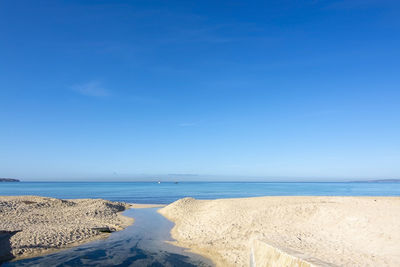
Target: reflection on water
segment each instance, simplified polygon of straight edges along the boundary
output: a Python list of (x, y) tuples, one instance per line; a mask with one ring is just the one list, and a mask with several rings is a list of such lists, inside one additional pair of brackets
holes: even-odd
[(157, 208), (151, 208), (147, 209), (131, 209), (124, 212), (124, 215), (135, 218), (135, 223), (122, 231), (111, 234), (109, 238), (93, 242), (46, 256), (6, 263), (5, 266), (93, 266), (152, 266), (156, 267), (161, 266), (180, 266), (184, 267), (201, 266), (213, 266), (210, 261), (198, 255), (186, 252), (181, 248), (169, 244), (163, 241), (172, 240), (170, 236), (169, 232), (173, 225), (172, 223), (156, 212)]

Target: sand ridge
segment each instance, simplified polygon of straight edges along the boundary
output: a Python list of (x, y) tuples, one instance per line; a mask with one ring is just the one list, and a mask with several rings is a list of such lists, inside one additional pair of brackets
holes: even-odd
[(205, 200), (196, 200), (192, 198), (181, 199), (158, 211), (176, 224), (171, 233), (179, 245), (190, 248), (194, 251), (210, 258), (219, 266), (250, 266), (250, 253), (254, 240), (260, 240), (276, 246), (290, 250), (296, 251), (334, 266), (400, 266), (400, 197), (258, 197), (256, 198)]
[(7, 260), (16, 257), (17, 259), (41, 255), (45, 253), (53, 252), (58, 249), (70, 247), (85, 242), (101, 238), (107, 237), (108, 234), (92, 228), (107, 228), (113, 231), (121, 230), (129, 225), (133, 223), (133, 219), (119, 214), (126, 209), (131, 207), (129, 204), (98, 199), (78, 199), (64, 200), (46, 197), (30, 196), (0, 196), (0, 245), (1, 249), (0, 260)]

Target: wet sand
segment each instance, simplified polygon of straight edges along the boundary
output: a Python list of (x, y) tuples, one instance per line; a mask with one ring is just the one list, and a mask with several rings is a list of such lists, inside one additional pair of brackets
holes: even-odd
[(108, 231), (118, 231), (123, 229), (133, 223), (133, 219), (121, 215), (120, 213), (131, 206), (121, 202), (113, 202), (100, 199), (86, 199), (62, 200), (53, 198), (33, 196), (0, 196), (0, 262), (14, 258), (18, 259), (40, 255), (57, 251), (57, 250), (74, 246), (87, 242), (109, 236)]
[(108, 238), (94, 241), (72, 248), (63, 250), (49, 255), (4, 263), (4, 267), (48, 266), (92, 266), (101, 267), (118, 266), (141, 267), (147, 266), (182, 267), (209, 267), (213, 266), (211, 262), (198, 255), (187, 252), (182, 248), (171, 245), (164, 241), (171, 241), (170, 231), (174, 224), (168, 220), (157, 212), (157, 208), (143, 208), (139, 209), (130, 209), (123, 212), (123, 216), (133, 217), (135, 220), (134, 224), (129, 226), (123, 230), (111, 234)]
[(331, 266), (400, 266), (400, 197), (258, 197), (256, 198), (208, 200), (197, 200), (190, 198), (181, 199), (158, 211), (176, 224), (171, 233), (172, 237), (178, 240), (176, 244), (188, 248), (213, 260), (217, 266), (249, 266), (252, 260), (254, 266), (295, 266), (310, 266), (314, 265)]

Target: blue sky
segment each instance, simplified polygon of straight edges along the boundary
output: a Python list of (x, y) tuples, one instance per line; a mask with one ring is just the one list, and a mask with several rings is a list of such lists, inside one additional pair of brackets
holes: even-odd
[(178, 174), (182, 179), (251, 180), (344, 180), (400, 177), (400, 2), (384, 0), (320, 1), (51, 1), (19, 1), (5, 0), (0, 2), (0, 177), (14, 177), (26, 180), (143, 180)]

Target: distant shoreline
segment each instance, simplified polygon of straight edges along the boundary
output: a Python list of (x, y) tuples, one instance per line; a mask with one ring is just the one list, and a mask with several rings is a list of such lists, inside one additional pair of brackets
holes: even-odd
[(9, 178), (0, 178), (0, 182), (20, 182), (20, 180), (19, 179)]
[[(365, 180), (343, 181), (241, 181), (243, 180), (237, 181), (178, 181), (162, 181), (159, 183), (177, 183), (175, 182), (182, 183), (400, 183), (400, 179), (384, 179), (380, 180)], [(85, 180), (81, 181), (73, 180), (49, 181), (43, 180), (21, 181), (17, 179), (4, 178), (0, 178), (0, 182), (15, 182), (28, 183), (32, 182), (33, 183), (158, 183), (158, 180), (144, 181), (133, 181), (125, 180), (127, 181), (122, 180), (118, 181), (109, 181), (103, 180), (99, 181), (91, 180)]]
[(372, 183), (400, 183), (400, 179), (383, 179), (381, 180), (374, 180), (358, 181), (354, 181), (352, 182), (357, 182)]

